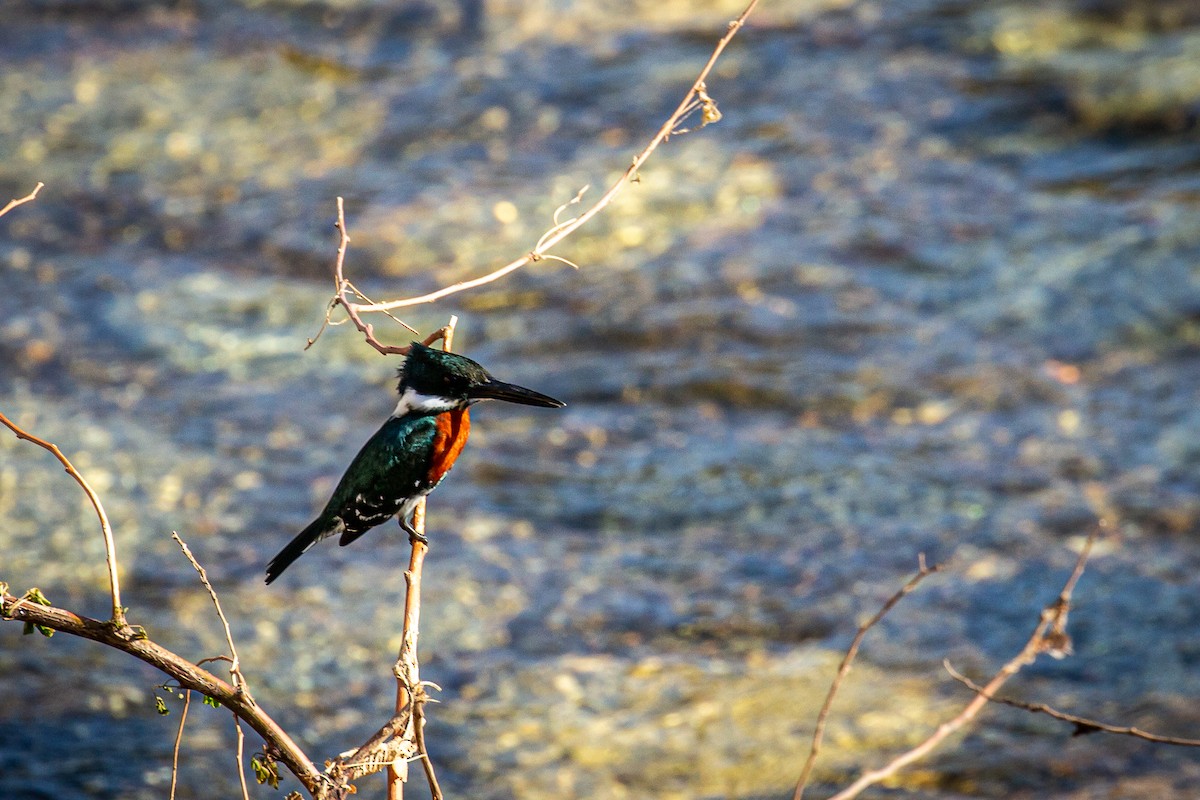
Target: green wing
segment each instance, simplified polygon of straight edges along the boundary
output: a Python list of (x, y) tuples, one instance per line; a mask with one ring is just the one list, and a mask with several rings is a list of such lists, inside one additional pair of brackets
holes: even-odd
[(437, 429), (435, 416), (407, 416), (389, 419), (367, 442), (355, 457), (337, 486), (322, 516), (339, 518), (344, 525), (341, 543), (345, 544), (396, 515), (405, 503), (429, 491), (426, 480), (430, 467), (430, 456)]

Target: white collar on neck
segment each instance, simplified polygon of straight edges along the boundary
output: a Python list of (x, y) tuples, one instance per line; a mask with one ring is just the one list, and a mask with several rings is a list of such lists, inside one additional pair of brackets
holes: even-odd
[(414, 411), (429, 413), (441, 413), (457, 409), (469, 404), (463, 401), (421, 394), (409, 387), (403, 392), (391, 416), (397, 418)]

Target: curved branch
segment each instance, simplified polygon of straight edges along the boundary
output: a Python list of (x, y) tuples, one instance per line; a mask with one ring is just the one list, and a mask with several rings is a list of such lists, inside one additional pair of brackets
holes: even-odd
[(268, 744), (278, 749), (280, 758), (315, 798), (330, 797), (331, 784), (286, 732), (246, 694), (218, 677), (149, 639), (138, 629), (92, 619), (58, 607), (28, 603), (4, 590), (0, 595), (0, 617), (44, 627), (104, 644), (133, 656), (152, 666), (175, 680), (182, 689), (197, 691), (218, 701), (248, 723)]

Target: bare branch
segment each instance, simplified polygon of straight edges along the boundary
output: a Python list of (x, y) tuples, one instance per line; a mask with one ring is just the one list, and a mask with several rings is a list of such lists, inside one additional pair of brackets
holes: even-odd
[(44, 188), (44, 183), (39, 181), (33, 190), (27, 195), (21, 198), (10, 200), (0, 211), (0, 216), (3, 216), (16, 207), (29, 202), (35, 199), (42, 188)]
[(858, 631), (840, 664), (835, 678), (831, 685), (817, 718), (810, 751), (798, 780), (793, 796), (794, 800), (802, 800), (810, 776), (822, 744), (824, 731), (830, 710), (842, 683), (849, 672), (859, 649), (868, 631), (876, 625), (906, 596), (914, 590), (926, 577), (942, 570), (942, 565), (927, 566), (923, 553), (918, 555), (918, 572), (884, 603), (877, 613), (859, 627)]
[(331, 322), (331, 316), (334, 309), (339, 303), (338, 297), (336, 296), (327, 303), (326, 309), (322, 323), (316, 334), (306, 340), (306, 344), (304, 350), (310, 349), (320, 338), (326, 329), (331, 326), (341, 324), (337, 323)]
[(1099, 732), (1125, 735), (1156, 743), (1192, 747), (1200, 747), (1200, 739), (1165, 736), (1145, 731), (1133, 726), (1118, 726), (1064, 712), (1042, 703), (1028, 703), (1011, 699), (992, 696), (988, 696), (984, 688), (975, 683), (955, 669), (947, 659), (943, 661), (944, 667), (952, 677), (973, 691), (994, 703), (1006, 705), (1035, 713), (1045, 714), (1055, 719), (1070, 723), (1074, 726), (1073, 737)]
[[(373, 308), (377, 305), (369, 302), (365, 305), (351, 300), (347, 293), (352, 292), (360, 298), (367, 299), (344, 275), (344, 262), (350, 239), (345, 219), (344, 198), (337, 197), (337, 221), (336, 226), (340, 233), (339, 244), (336, 255), (334, 272), (335, 294), (327, 309), (324, 322), (317, 335), (307, 340), (306, 350), (312, 345), (328, 325), (336, 323), (330, 323), (330, 315), (335, 307), (340, 306), (345, 309), (348, 318), (363, 335), (368, 344), (384, 355), (392, 354), (405, 355), (410, 350), (409, 346), (384, 345), (375, 335), (373, 325), (364, 321), (359, 312), (364, 308)], [(444, 337), (444, 328), (425, 338), (422, 343), (428, 346)], [(388, 316), (416, 335), (416, 330), (388, 312)]]
[(347, 767), (354, 767), (370, 759), (370, 753), (375, 750), (384, 742), (406, 727), (409, 716), (409, 708), (407, 704), (401, 711), (397, 713), (369, 739), (365, 743), (342, 760), (343, 765)]
[(66, 471), (82, 488), (92, 505), (99, 520), (104, 541), (110, 588), (112, 611), (111, 623), (118, 629), (126, 628), (125, 610), (121, 602), (115, 543), (109, 521), (100, 498), (90, 485), (55, 444), (28, 433), (0, 412), (0, 423), (10, 429), (19, 439), (31, 442), (47, 450), (62, 464)]

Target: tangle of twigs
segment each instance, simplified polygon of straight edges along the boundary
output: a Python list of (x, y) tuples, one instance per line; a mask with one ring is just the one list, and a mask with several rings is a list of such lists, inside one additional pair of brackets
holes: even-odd
[(879, 768), (866, 771), (849, 786), (832, 796), (829, 800), (850, 800), (857, 797), (867, 788), (888, 779), (905, 767), (924, 757), (938, 747), (944, 740), (970, 723), (988, 703), (995, 692), (1024, 667), (1034, 662), (1039, 654), (1059, 655), (1069, 651), (1070, 641), (1064, 629), (1073, 592), (1085, 568), (1100, 530), (1099, 526), (1092, 530), (1078, 557), (1074, 568), (1056, 599), (1041, 612), (1038, 623), (1021, 651), (1003, 665), (960, 712), (942, 724), (924, 741)]

